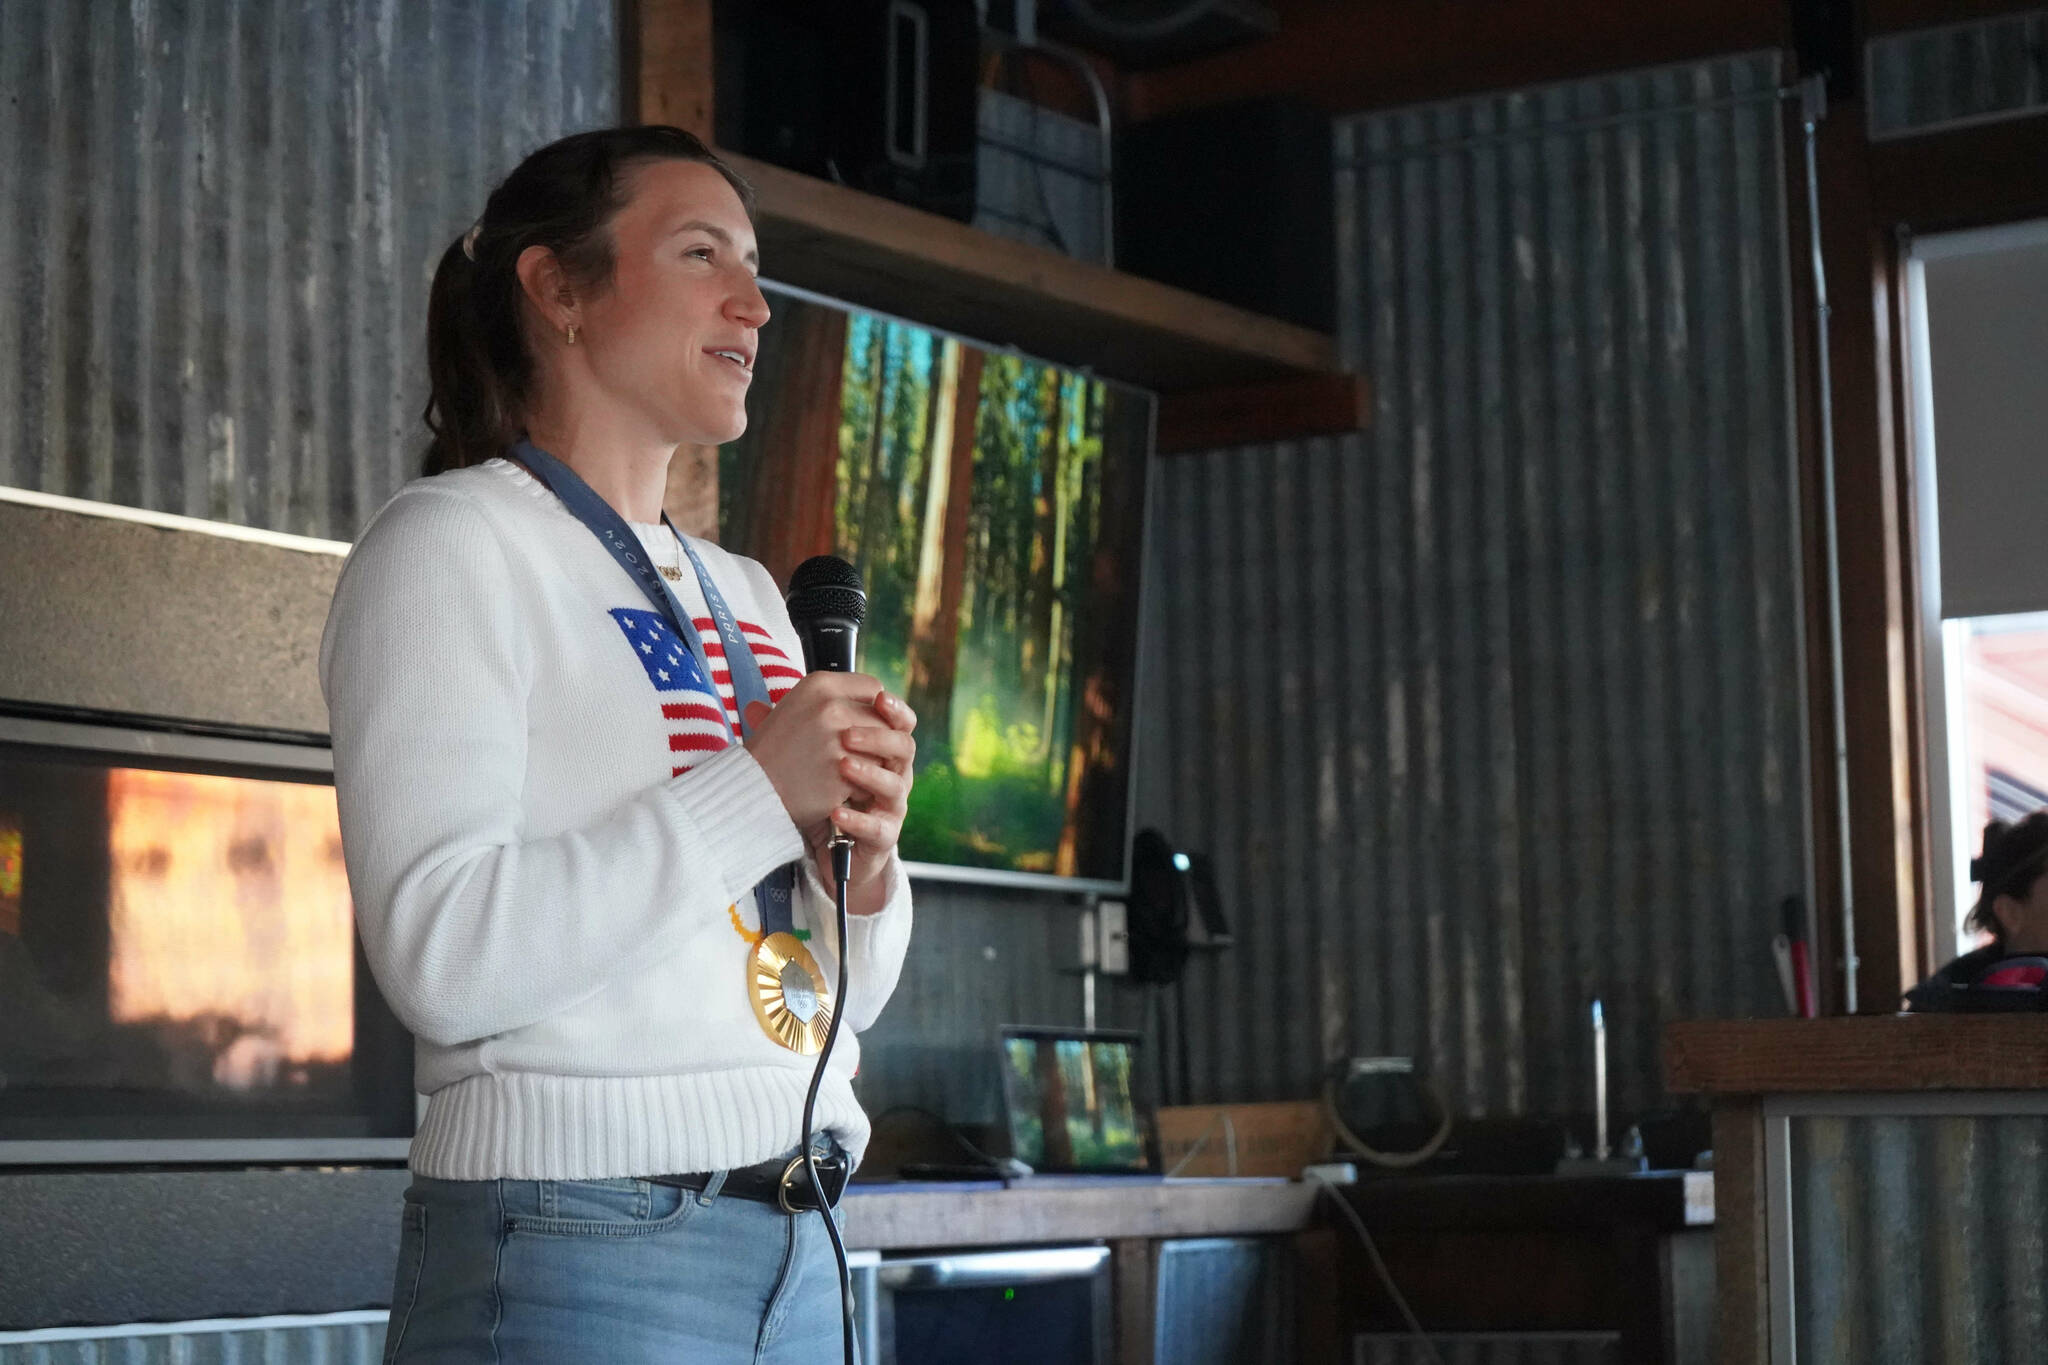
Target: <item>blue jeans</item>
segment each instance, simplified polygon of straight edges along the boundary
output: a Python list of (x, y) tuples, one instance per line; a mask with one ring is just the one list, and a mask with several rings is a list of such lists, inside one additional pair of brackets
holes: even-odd
[(818, 1213), (788, 1216), (772, 1205), (627, 1179), (447, 1181), (416, 1176), (405, 1196), (400, 1252), (384, 1358), (386, 1365), (654, 1365), (836, 1365), (842, 1354), (837, 1266)]

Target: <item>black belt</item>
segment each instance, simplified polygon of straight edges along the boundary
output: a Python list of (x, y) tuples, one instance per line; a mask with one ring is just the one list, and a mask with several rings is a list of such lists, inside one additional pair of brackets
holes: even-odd
[[(819, 1209), (803, 1156), (777, 1159), (726, 1172), (719, 1194), (774, 1205), (790, 1215)], [(844, 1191), (850, 1171), (846, 1154), (837, 1151), (817, 1158), (816, 1164), (828, 1205), (836, 1206)], [(710, 1186), (716, 1173), (700, 1172), (646, 1177), (652, 1183), (700, 1193)]]

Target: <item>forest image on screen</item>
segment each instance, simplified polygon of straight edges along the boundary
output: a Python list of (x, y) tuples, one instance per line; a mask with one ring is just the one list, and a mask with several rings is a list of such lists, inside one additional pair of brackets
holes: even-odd
[(763, 562), (779, 582), (808, 554), (839, 553), (861, 572), (869, 601), (858, 662), (919, 714), (917, 779), (900, 849), (913, 862), (1112, 881), (1122, 878), (1131, 679), (1136, 629), (1135, 579), (1150, 398), (1044, 363), (979, 348), (919, 327), (771, 292), (774, 319), (761, 333), (747, 434), (719, 451), (719, 540)]
[(1147, 1167), (1147, 1155), (1134, 1087), (1134, 1059), (1130, 1044), (1121, 1041), (1014, 1037), (1004, 1041), (1011, 1136), (1017, 1158), (1046, 1170), (1141, 1170)]

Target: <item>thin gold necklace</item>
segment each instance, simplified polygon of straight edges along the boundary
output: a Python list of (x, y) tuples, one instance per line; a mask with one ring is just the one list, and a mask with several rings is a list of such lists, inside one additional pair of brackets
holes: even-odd
[[(678, 537), (672, 531), (668, 538), (675, 548), (675, 564), (657, 562), (656, 566), (662, 575), (670, 582), (681, 582), (684, 576), (681, 566), (682, 546)], [(664, 524), (664, 530), (668, 529)]]

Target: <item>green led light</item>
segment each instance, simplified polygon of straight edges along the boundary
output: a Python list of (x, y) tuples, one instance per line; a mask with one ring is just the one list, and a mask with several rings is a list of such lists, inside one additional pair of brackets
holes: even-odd
[(1015, 1300), (1015, 1291), (1013, 1287), (1005, 1287), (1004, 1296), (1006, 1302)]

